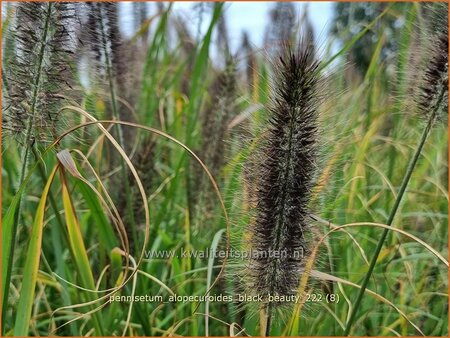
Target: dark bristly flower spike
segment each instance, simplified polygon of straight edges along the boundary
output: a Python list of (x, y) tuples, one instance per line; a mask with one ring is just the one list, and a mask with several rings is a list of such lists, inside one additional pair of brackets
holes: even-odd
[(202, 137), (203, 141), (202, 148), (202, 153), (204, 153), (206, 164), (207, 162), (214, 177), (218, 177), (225, 161), (225, 147), (224, 140), (226, 139), (227, 127), (228, 124), (235, 114), (237, 90), (236, 71), (236, 66), (235, 62), (232, 58), (228, 58), (226, 68), (218, 74), (211, 86), (210, 91), (212, 99), (205, 112), (202, 124)]
[[(250, 244), (252, 257), (248, 263), (249, 289), (264, 297), (270, 295), (290, 296), (297, 295), (304, 257), (308, 253), (309, 223), (309, 201), (315, 180), (317, 164), (318, 107), (320, 100), (318, 89), (320, 78), (317, 70), (319, 64), (311, 55), (312, 49), (302, 44), (295, 51), (285, 46), (275, 66), (274, 94), (270, 108), (269, 128), (261, 146), (261, 153), (257, 155), (259, 164), (254, 218), (250, 230)], [(269, 323), (271, 309), (283, 304), (273, 303), (267, 305)], [(271, 330), (269, 324), (267, 330)]]
[(429, 114), (434, 114), (433, 118), (447, 117), (448, 111), (448, 20), (446, 4), (442, 4), (441, 16), (437, 21), (437, 31), (432, 38), (430, 56), (430, 60), (423, 76), (419, 94), (417, 100), (418, 108), (420, 112), (424, 117), (428, 118)]
[(3, 126), (4, 130), (15, 135), (20, 142), (26, 145), (32, 141), (48, 141), (57, 135), (57, 111), (64, 99), (64, 90), (69, 88), (70, 70), (70, 59), (73, 53), (74, 39), (72, 34), (75, 23), (75, 12), (72, 4), (68, 3), (36, 2), (18, 4), (15, 31), (15, 55), (8, 70), (8, 93), (5, 99), (6, 103), (3, 116)]
[[(226, 163), (228, 151), (226, 143), (229, 138), (227, 127), (230, 122), (235, 115), (237, 91), (236, 62), (234, 58), (230, 57), (227, 61), (226, 68), (217, 75), (209, 89), (211, 100), (207, 102), (205, 111), (202, 112), (201, 119), (201, 146), (199, 151), (202, 155), (205, 163), (213, 176), (220, 184), (221, 180), (221, 172)], [(208, 183), (201, 171), (195, 171), (195, 182), (192, 188), (193, 192), (197, 196), (194, 203), (196, 206), (194, 213), (197, 222), (202, 223), (206, 220), (209, 220), (216, 207), (213, 192), (209, 187)]]
[(105, 78), (114, 77), (121, 73), (121, 68), (124, 66), (121, 61), (119, 49), (121, 42), (121, 36), (118, 24), (118, 10), (117, 3), (107, 2), (87, 2), (89, 10), (87, 28), (87, 35), (88, 43), (91, 47), (94, 59), (97, 61), (96, 65), (99, 71), (103, 74)]
[[(118, 3), (114, 2), (88, 2), (87, 4), (89, 9), (87, 29), (87, 37), (95, 63), (97, 69), (101, 75), (101, 82), (105, 83), (110, 94), (112, 117), (117, 120), (121, 120), (117, 98), (117, 92), (124, 93), (128, 90), (124, 86), (127, 82), (126, 77), (128, 74), (124, 60), (126, 60), (122, 52), (122, 40), (118, 22)], [(125, 143), (123, 129), (120, 125), (117, 127), (119, 144), (125, 149)]]

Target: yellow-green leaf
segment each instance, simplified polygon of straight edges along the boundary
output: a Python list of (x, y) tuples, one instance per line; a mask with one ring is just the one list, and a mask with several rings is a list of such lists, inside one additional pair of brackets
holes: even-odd
[(55, 166), (45, 186), (40, 199), (32, 229), (31, 238), (28, 249), (24, 268), (22, 285), (20, 293), (14, 330), (14, 336), (27, 336), (29, 331), (29, 325), (31, 318), (35, 290), (39, 267), (42, 242), (42, 237), (44, 222), (45, 207), (50, 187), (56, 173), (58, 166)]

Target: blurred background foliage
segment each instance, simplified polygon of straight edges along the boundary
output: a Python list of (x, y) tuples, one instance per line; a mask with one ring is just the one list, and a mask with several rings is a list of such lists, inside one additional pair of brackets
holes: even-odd
[[(91, 119), (83, 111), (100, 120), (120, 120), (156, 129), (166, 133), (194, 151), (216, 179), (230, 221), (231, 249), (239, 250), (245, 247), (245, 227), (250, 220), (253, 186), (250, 156), (264, 130), (271, 94), (272, 57), (276, 57), (282, 43), (302, 41), (315, 49), (316, 57), (323, 62), (327, 83), (319, 92), (324, 98), (320, 119), (321, 163), (312, 205), (316, 221), (311, 221), (314, 231), (322, 235), (330, 230), (330, 223), (337, 225), (359, 222), (384, 223), (424, 125), (411, 96), (429, 50), (435, 15), (442, 16), (443, 7), (432, 10), (420, 3), (334, 3), (330, 30), (318, 37), (308, 7), (290, 3), (270, 3), (262, 47), (253, 43), (250, 32), (242, 32), (239, 43), (230, 41), (230, 29), (236, 18), (224, 15), (230, 3), (193, 3), (190, 22), (168, 3), (132, 3), (130, 28), (120, 25), (121, 4), (72, 4), (76, 20), (69, 23), (71, 38), (64, 48), (68, 50), (64, 62), (71, 71), (62, 79), (42, 73), (57, 89), (57, 108), (42, 105), (37, 113), (58, 112), (57, 136)], [(203, 167), (183, 147), (160, 134), (128, 125), (102, 124), (119, 143), (114, 147), (96, 123), (76, 129), (47, 151), (54, 137), (30, 143), (4, 128), (8, 125), (4, 118), (2, 145), (2, 186), (3, 238), (11, 238), (13, 252), (3, 251), (4, 264), (10, 262), (10, 283), (3, 281), (2, 290), (9, 290), (3, 302), (3, 334), (33, 335), (215, 335), (259, 335), (259, 318), (253, 307), (237, 303), (203, 302), (101, 302), (74, 307), (108, 294), (90, 292), (85, 289), (105, 290), (120, 286), (126, 270), (138, 272), (115, 295), (162, 295), (166, 301), (170, 295), (204, 295), (219, 276), (210, 293), (233, 295), (243, 289), (237, 274), (245, 262), (239, 259), (229, 261), (221, 273), (221, 259), (194, 257), (139, 257), (142, 251), (218, 250), (226, 248), (227, 223), (215, 191)], [(368, 288), (377, 294), (366, 294), (351, 335), (448, 335), (448, 270), (435, 253), (448, 259), (448, 153), (445, 121), (432, 130), (393, 226), (421, 239), (435, 251), (426, 250), (418, 241), (397, 232), (390, 233)], [(287, 311), (274, 325), (273, 335), (341, 336), (349, 313), (368, 264), (382, 229), (367, 224), (328, 235), (314, 269), (334, 277), (332, 281), (312, 276), (306, 290), (310, 294), (338, 294), (340, 302), (310, 301), (296, 312)], [(31, 4), (3, 3), (2, 46), (3, 115), (13, 114), (9, 105), (18, 94), (44, 102), (48, 97), (40, 86), (33, 97), (31, 82), (21, 81), (21, 92), (14, 94), (14, 67), (27, 50), (18, 53), (21, 43), (19, 30), (24, 27), (18, 8)], [(117, 248), (125, 249), (120, 240), (125, 233), (129, 239), (129, 253), (140, 266), (129, 264)], [(143, 200), (134, 172), (118, 151), (119, 144), (136, 170), (147, 199)], [(54, 177), (47, 196), (43, 190), (56, 164), (65, 163)], [(30, 149), (24, 180), (20, 179), (23, 168), (23, 149)], [(42, 230), (42, 246), (31, 234)], [(61, 158), (55, 155), (64, 149), (72, 151)], [(34, 284), (26, 285), (27, 276), (33, 276)], [(149, 209), (150, 223), (146, 222), (145, 206)], [(39, 31), (26, 33), (39, 39)], [(51, 69), (50, 58), (43, 61)], [(122, 220), (123, 228), (114, 226)]]

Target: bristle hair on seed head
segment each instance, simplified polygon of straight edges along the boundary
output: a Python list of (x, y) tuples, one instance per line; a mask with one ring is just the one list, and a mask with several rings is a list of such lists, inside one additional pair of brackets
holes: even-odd
[(274, 64), (273, 98), (269, 108), (268, 127), (259, 150), (257, 164), (253, 169), (258, 171), (254, 182), (256, 186), (253, 216), (249, 229), (249, 239), (252, 258), (248, 262), (246, 272), (248, 289), (263, 296), (270, 294), (285, 295), (293, 295), (297, 293), (303, 264), (309, 251), (308, 242), (311, 236), (309, 215), (310, 211), (309, 202), (316, 175), (317, 165), (318, 109), (321, 98), (318, 93), (321, 80), (318, 70), (319, 62), (315, 60), (312, 49), (306, 44), (301, 44), (295, 49), (286, 44)]
[(431, 118), (442, 119), (447, 118), (448, 112), (448, 20), (448, 4), (444, 3), (439, 3), (437, 9), (432, 7), (431, 11), (437, 11), (437, 18), (434, 23), (433, 27), (429, 27), (431, 39), (429, 49), (426, 54), (428, 57), (419, 88), (419, 94), (416, 99), (419, 112), (426, 120), (432, 114)]
[[(201, 145), (199, 151), (212, 176), (216, 179), (219, 185), (221, 184), (221, 172), (225, 164), (228, 148), (226, 143), (228, 139), (227, 127), (230, 122), (236, 113), (237, 82), (236, 75), (236, 63), (234, 59), (230, 57), (227, 62), (225, 69), (219, 72), (215, 77), (209, 89), (210, 99), (200, 117), (201, 121)], [(196, 204), (196, 215), (205, 215), (212, 214), (216, 207), (215, 194), (203, 172), (198, 166), (195, 166), (194, 175), (195, 184), (192, 188), (194, 204)], [(198, 222), (203, 222), (209, 217), (199, 217)]]
[(15, 43), (14, 56), (9, 62), (8, 83), (9, 87), (5, 99), (8, 103), (3, 116), (3, 126), (6, 131), (14, 134), (19, 142), (30, 142), (27, 137), (37, 141), (48, 141), (56, 136), (58, 119), (57, 112), (65, 98), (65, 89), (69, 89), (72, 70), (73, 49), (75, 45), (74, 28), (77, 22), (76, 15), (73, 5), (69, 3), (32, 2), (30, 3), (18, 3), (16, 12), (14, 34)]
[(124, 65), (121, 61), (120, 51), (121, 41), (121, 35), (118, 23), (118, 4), (114, 2), (87, 2), (88, 10), (88, 19), (86, 27), (87, 29), (84, 38), (86, 40), (85, 44), (90, 48), (95, 65), (98, 71), (105, 77), (109, 76), (108, 71), (111, 71), (113, 76), (116, 76), (124, 73), (123, 69)]

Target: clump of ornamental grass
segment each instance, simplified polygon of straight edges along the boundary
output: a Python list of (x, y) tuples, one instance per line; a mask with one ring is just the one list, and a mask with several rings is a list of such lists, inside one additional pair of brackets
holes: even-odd
[(247, 233), (250, 257), (243, 278), (250, 293), (263, 296), (265, 300), (260, 309), (266, 314), (265, 333), (270, 334), (271, 320), (274, 314), (273, 310), (289, 304), (267, 301), (268, 295), (290, 296), (297, 295), (303, 266), (309, 251), (308, 244), (312, 235), (310, 224), (310, 207), (309, 203), (315, 182), (318, 160), (318, 110), (321, 99), (319, 92), (321, 80), (318, 71), (319, 62), (314, 59), (308, 44), (301, 44), (296, 51), (286, 45), (275, 63), (275, 70), (272, 99), (268, 109), (267, 129), (260, 138), (257, 153), (253, 156), (252, 169), (256, 172), (252, 181), (256, 185), (252, 204), (253, 214)]
[[(440, 9), (437, 13), (437, 19), (434, 23), (436, 29), (434, 33), (430, 33), (430, 48), (426, 55), (425, 69), (419, 71), (420, 77), (419, 93), (416, 93), (415, 101), (417, 110), (421, 117), (425, 119), (426, 123), (415, 151), (410, 160), (393, 206), (385, 224), (391, 227), (397, 212), (423, 148), (430, 133), (437, 120), (447, 117), (448, 111), (448, 27), (447, 4), (442, 3), (437, 5)], [(390, 230), (386, 228), (379, 240), (368, 269), (356, 299), (353, 303), (353, 308), (350, 314), (344, 333), (345, 336), (350, 333), (365, 291), (371, 277), (379, 255)]]

